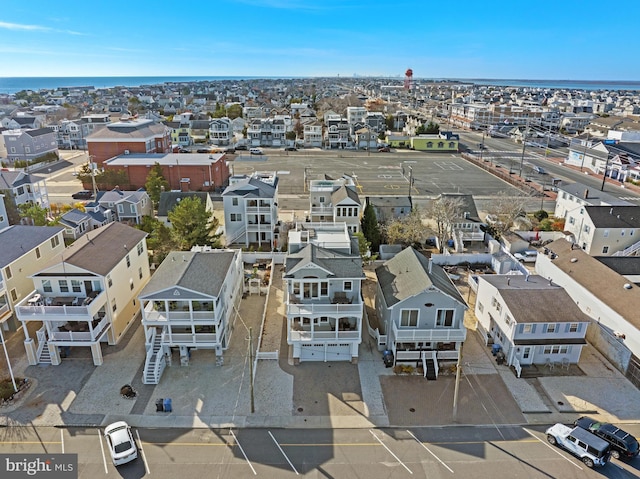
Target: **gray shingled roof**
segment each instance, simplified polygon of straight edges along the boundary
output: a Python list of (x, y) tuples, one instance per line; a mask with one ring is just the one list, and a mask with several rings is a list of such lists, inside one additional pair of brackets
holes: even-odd
[(297, 272), (312, 264), (316, 265), (330, 272), (328, 277), (335, 278), (364, 278), (364, 273), (362, 267), (362, 261), (359, 255), (355, 255), (343, 253), (334, 250), (323, 248), (313, 244), (309, 244), (297, 252), (288, 255), (285, 261), (285, 278), (295, 278)]
[(41, 128), (32, 130), (28, 130), (24, 133), (32, 137), (36, 137), (51, 133), (53, 133), (53, 129), (48, 127), (44, 127), (46, 128)]
[(591, 219), (596, 228), (640, 228), (640, 206), (586, 206), (585, 210)]
[(610, 268), (621, 275), (640, 275), (640, 256), (607, 256), (605, 257), (595, 257), (596, 260)]
[(0, 268), (8, 265), (29, 251), (61, 232), (64, 228), (56, 226), (38, 226), (12, 225), (0, 231), (0, 263)]
[(482, 279), (496, 287), (516, 322), (521, 323), (570, 322), (589, 322), (590, 318), (582, 312), (563, 288), (550, 282), (546, 279), (537, 275), (529, 275), (528, 279), (523, 275), (483, 275)]
[(160, 197), (157, 216), (167, 216), (170, 211), (174, 208), (181, 199), (186, 198), (196, 197), (201, 199), (202, 203), (206, 205), (206, 198), (208, 194), (207, 192), (162, 192)]
[[(599, 190), (595, 188), (591, 188), (581, 183), (573, 183), (569, 184), (562, 182), (558, 189), (559, 191), (564, 192), (585, 201), (588, 204), (594, 206), (599, 206), (603, 204), (609, 205), (634, 206), (634, 204), (620, 199), (608, 193)], [(585, 199), (585, 191), (587, 195)]]
[(176, 286), (204, 294), (209, 296), (218, 297), (222, 286), (232, 264), (236, 253), (229, 251), (191, 252), (176, 251), (170, 253), (159, 267), (141, 293), (140, 297), (146, 297)]
[(338, 204), (344, 199), (348, 198), (350, 199), (359, 205), (361, 205), (361, 202), (358, 196), (356, 191), (351, 188), (347, 188), (346, 186), (342, 185), (331, 194), (331, 202), (334, 206)]
[(640, 330), (640, 317), (638, 313), (640, 309), (640, 289), (634, 286), (630, 289), (625, 289), (625, 285), (631, 282), (579, 248), (572, 249), (572, 244), (564, 239), (559, 239), (547, 245), (548, 249), (556, 255), (552, 262), (561, 271), (582, 287), (589, 293), (616, 312), (636, 328)]
[(408, 247), (384, 263), (376, 269), (377, 278), (387, 305), (391, 306), (405, 299), (418, 294), (433, 286), (460, 303), (467, 306), (460, 293), (444, 270), (439, 266), (430, 262), (427, 258), (412, 247)]
[(99, 192), (96, 200), (100, 203), (107, 203), (111, 202), (116, 203), (122, 201), (127, 201), (135, 203), (138, 203), (143, 196), (147, 194), (145, 190), (125, 191), (117, 189), (114, 189), (110, 191), (103, 191)]
[(75, 228), (80, 223), (89, 219), (90, 215), (86, 213), (74, 208), (61, 216), (60, 222), (64, 224)]
[(114, 222), (107, 225), (91, 231), (81, 236), (60, 255), (51, 260), (44, 269), (63, 262), (103, 276), (107, 274), (128, 254), (136, 254), (136, 245), (147, 236), (145, 232), (118, 222)]
[[(251, 176), (250, 178), (241, 180), (234, 184), (227, 187), (222, 194), (224, 196), (239, 196), (247, 198), (255, 197), (256, 198), (274, 198), (276, 187)], [(276, 186), (277, 184), (277, 178), (276, 180)]]

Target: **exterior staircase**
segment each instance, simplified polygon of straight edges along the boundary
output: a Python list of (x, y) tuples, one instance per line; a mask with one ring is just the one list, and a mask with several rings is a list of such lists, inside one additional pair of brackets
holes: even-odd
[(50, 352), (48, 345), (48, 339), (45, 325), (43, 326), (36, 332), (36, 336), (38, 341), (37, 353), (36, 351), (38, 365), (39, 364), (52, 364)]
[(634, 244), (624, 249), (625, 250), (615, 252), (612, 256), (621, 256), (625, 257), (632, 256), (638, 256), (640, 251), (640, 241), (639, 241)]
[(425, 375), (426, 379), (431, 380), (436, 380), (437, 378), (437, 374), (435, 366), (435, 362), (434, 360), (430, 358), (426, 358), (425, 361), (425, 369), (424, 367)]
[(143, 384), (158, 384), (161, 376), (166, 366), (166, 360), (164, 355), (162, 352), (162, 328), (156, 327), (153, 333), (153, 338), (151, 343), (147, 348), (147, 354), (143, 374)]

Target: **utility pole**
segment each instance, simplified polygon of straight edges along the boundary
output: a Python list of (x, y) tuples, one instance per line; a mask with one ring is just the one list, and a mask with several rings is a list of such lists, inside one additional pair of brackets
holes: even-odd
[(255, 411), (254, 390), (254, 380), (253, 363), (254, 365), (253, 356), (253, 346), (252, 333), (252, 329), (250, 326), (249, 331), (249, 348), (250, 370), (250, 394), (251, 408), (250, 408), (252, 415)]
[(412, 189), (413, 179), (413, 173), (412, 166), (408, 166), (409, 170), (409, 191), (408, 195), (411, 202)]
[(609, 156), (607, 156), (607, 159), (605, 165), (602, 183), (601, 187), (601, 191), (604, 191), (606, 180), (609, 161)]
[(0, 339), (2, 343), (6, 359), (12, 382), (13, 387), (15, 392), (18, 392), (18, 389), (15, 380), (9, 357), (6, 344), (3, 333), (2, 332), (2, 328), (0, 325)]
[(458, 399), (462, 365), (462, 357), (464, 341), (460, 343), (460, 348), (457, 366), (456, 367), (456, 374), (454, 390), (453, 407), (452, 417), (454, 422), (458, 421), (457, 420)]
[(586, 157), (586, 153), (588, 146), (590, 132), (587, 132), (587, 137), (585, 141), (583, 151), (582, 160), (580, 168), (580, 171), (583, 171), (583, 167), (585, 162)]
[(524, 161), (525, 151), (526, 147), (526, 143), (528, 135), (529, 127), (529, 119), (527, 118), (526, 126), (524, 135), (523, 140), (523, 146), (521, 156), (521, 158), (519, 176), (522, 178), (523, 165)]

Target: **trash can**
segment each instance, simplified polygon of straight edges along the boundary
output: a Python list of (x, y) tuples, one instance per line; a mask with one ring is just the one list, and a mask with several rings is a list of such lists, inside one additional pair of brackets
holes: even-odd
[(505, 361), (505, 353), (501, 350), (496, 353), (496, 362), (498, 365), (502, 365)]
[(383, 360), (386, 368), (392, 367), (394, 362), (393, 352), (387, 349), (383, 351)]
[(172, 412), (172, 403), (171, 398), (165, 398), (164, 401), (164, 412)]
[(499, 344), (493, 344), (492, 347), (492, 355), (495, 356), (496, 356), (496, 354), (502, 350), (502, 346)]
[(160, 398), (155, 401), (156, 406), (156, 412), (163, 412), (164, 410), (164, 399), (162, 398)]

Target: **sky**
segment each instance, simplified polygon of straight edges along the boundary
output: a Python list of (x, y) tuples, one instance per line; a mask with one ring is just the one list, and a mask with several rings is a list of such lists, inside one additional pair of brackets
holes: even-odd
[(272, 77), (359, 76), (403, 77), (409, 67), (416, 78), (442, 78), (640, 81), (640, 40), (636, 23), (640, 15), (640, 0), (619, 0), (612, 9), (594, 0), (505, 0), (441, 2), (426, 0), (197, 0), (180, 1), (150, 0), (66, 0), (58, 3), (51, 0), (2, 0), (0, 15), (0, 77), (39, 76), (268, 76)]

